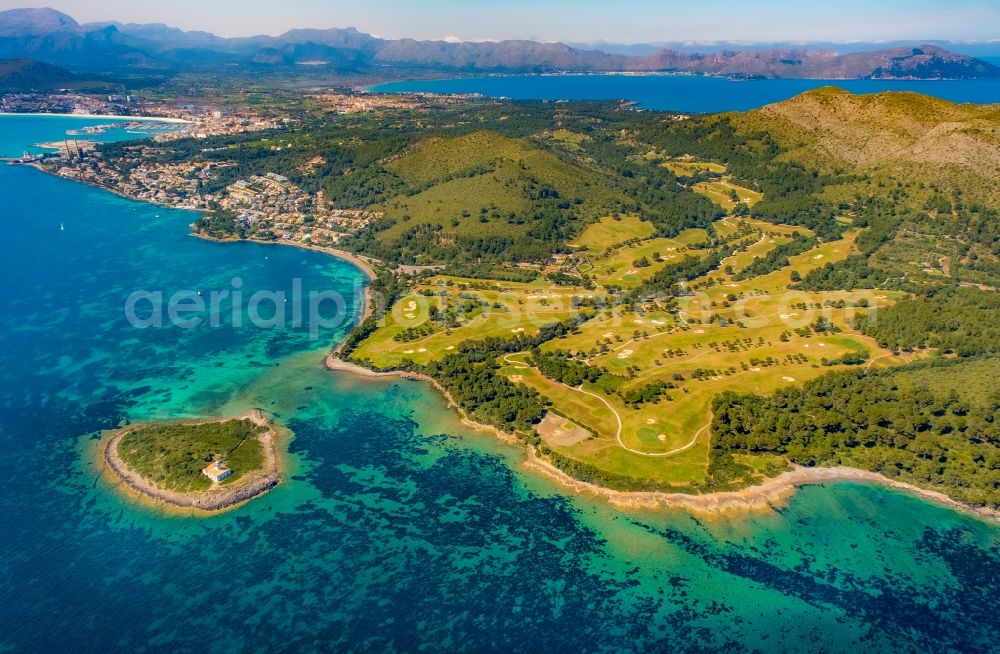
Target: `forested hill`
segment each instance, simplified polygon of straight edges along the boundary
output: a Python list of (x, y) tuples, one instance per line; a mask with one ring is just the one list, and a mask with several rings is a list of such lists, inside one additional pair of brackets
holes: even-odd
[(21, 59), (0, 60), (0, 92), (42, 90), (48, 90), (65, 87), (76, 84), (81, 79), (72, 73), (61, 68), (29, 59)]

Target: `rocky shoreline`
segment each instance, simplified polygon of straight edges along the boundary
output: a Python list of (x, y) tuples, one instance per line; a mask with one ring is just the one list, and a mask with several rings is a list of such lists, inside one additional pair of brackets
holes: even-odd
[[(255, 424), (269, 428), (259, 437), (265, 453), (265, 464), (263, 469), (252, 473), (250, 477), (231, 486), (216, 487), (204, 492), (186, 493), (167, 490), (158, 487), (130, 469), (118, 455), (117, 448), (122, 438), (137, 427), (134, 425), (120, 429), (101, 439), (101, 458), (106, 469), (120, 485), (144, 499), (157, 503), (163, 503), (175, 508), (209, 512), (214, 512), (233, 507), (266, 493), (280, 483), (279, 462), (280, 457), (277, 447), (275, 425), (263, 415), (262, 410), (256, 409), (235, 418), (252, 420)], [(194, 421), (187, 424), (202, 424), (213, 421)]]
[(1000, 512), (992, 509), (965, 504), (939, 492), (922, 488), (875, 473), (850, 467), (814, 468), (796, 466), (791, 470), (752, 486), (733, 491), (722, 491), (702, 494), (626, 491), (618, 491), (575, 479), (537, 455), (533, 448), (529, 448), (526, 467), (555, 481), (575, 492), (603, 498), (620, 508), (653, 510), (665, 508), (679, 508), (698, 514), (718, 515), (723, 514), (770, 511), (783, 507), (799, 487), (840, 482), (856, 482), (873, 484), (906, 492), (953, 509), (995, 521), (1000, 521)]
[(778, 476), (765, 479), (762, 483), (737, 490), (698, 494), (651, 491), (621, 491), (576, 479), (558, 468), (539, 454), (536, 448), (497, 428), (471, 420), (446, 390), (434, 379), (422, 374), (404, 371), (378, 372), (341, 359), (332, 351), (325, 361), (326, 368), (371, 378), (395, 377), (427, 382), (445, 397), (450, 407), (459, 412), (462, 424), (478, 431), (491, 433), (509, 444), (523, 444), (525, 448), (524, 468), (549, 479), (575, 493), (603, 499), (621, 509), (648, 510), (679, 509), (706, 516), (772, 511), (785, 506), (799, 487), (840, 482), (857, 482), (873, 484), (906, 492), (953, 509), (991, 520), (1000, 522), (1000, 511), (966, 504), (941, 493), (889, 478), (880, 474), (850, 467), (812, 468), (798, 466)]
[(427, 375), (406, 371), (393, 371), (383, 372), (375, 371), (342, 359), (337, 356), (337, 348), (326, 357), (325, 365), (328, 370), (345, 372), (363, 377), (376, 378), (384, 378), (395, 377), (428, 383), (446, 399), (449, 408), (453, 409), (459, 413), (462, 424), (478, 431), (491, 433), (504, 442), (519, 444), (523, 442), (513, 435), (502, 431), (493, 426), (477, 422), (471, 419), (445, 388), (435, 379)]

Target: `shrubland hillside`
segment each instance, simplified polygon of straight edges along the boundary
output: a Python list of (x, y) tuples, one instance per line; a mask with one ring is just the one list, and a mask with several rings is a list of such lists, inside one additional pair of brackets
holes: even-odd
[(929, 177), (960, 170), (976, 176), (995, 177), (1000, 171), (1000, 105), (957, 104), (920, 94), (907, 92), (890, 92), (867, 95), (856, 95), (835, 87), (826, 87), (744, 114), (733, 116), (733, 123), (747, 131), (767, 131), (786, 151), (783, 158), (822, 168), (862, 167), (866, 169), (883, 167), (895, 173), (927, 181)]

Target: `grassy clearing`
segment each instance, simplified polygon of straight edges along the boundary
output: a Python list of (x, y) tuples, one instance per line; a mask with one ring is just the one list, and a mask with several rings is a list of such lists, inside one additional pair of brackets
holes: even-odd
[(248, 420), (229, 420), (229, 421), (191, 425), (173, 424), (151, 425), (140, 427), (128, 433), (118, 444), (118, 454), (128, 467), (146, 479), (167, 490), (182, 492), (194, 492), (210, 489), (211, 481), (200, 471), (214, 460), (220, 458), (233, 470), (233, 474), (221, 483), (227, 485), (235, 482), (248, 473), (261, 469), (264, 464), (264, 449), (257, 437), (265, 429)]
[(727, 170), (724, 165), (712, 162), (684, 161), (669, 161), (662, 164), (663, 167), (669, 170), (679, 177), (689, 177), (704, 172), (708, 172), (718, 174), (724, 174)]
[(634, 288), (653, 276), (658, 269), (669, 263), (674, 262), (688, 255), (701, 258), (707, 253), (703, 250), (689, 250), (689, 244), (704, 238), (705, 230), (688, 230), (676, 239), (657, 238), (614, 249), (599, 256), (587, 259), (590, 277), (601, 286), (615, 285), (624, 288)]
[(747, 188), (735, 184), (728, 178), (717, 180), (698, 182), (692, 186), (692, 190), (708, 197), (711, 201), (727, 211), (735, 210), (738, 202), (745, 204), (751, 207), (764, 198), (762, 194)]
[(646, 239), (653, 235), (655, 228), (652, 223), (635, 216), (626, 216), (619, 218), (606, 217), (595, 223), (588, 226), (574, 242), (569, 245), (587, 250), (588, 252), (595, 253), (601, 252), (608, 248), (612, 248), (634, 239)]
[(697, 182), (692, 186), (692, 190), (708, 197), (711, 201), (727, 211), (733, 211), (739, 202), (751, 207), (763, 199), (763, 195), (756, 191), (733, 183), (731, 176), (725, 175), (727, 168), (722, 164), (685, 159), (665, 162), (661, 165), (669, 170), (679, 177), (686, 178), (708, 175), (715, 178)]
[(701, 256), (705, 254), (703, 250), (691, 250), (690, 246), (703, 242), (709, 237), (705, 229), (688, 229), (674, 238), (648, 238), (652, 233), (652, 225), (634, 218), (617, 221), (606, 219), (587, 228), (577, 243), (586, 242), (588, 251), (574, 255), (578, 271), (589, 275), (600, 286), (612, 285), (624, 288), (633, 288), (652, 277), (659, 268), (686, 255)]
[(582, 143), (591, 140), (590, 136), (564, 129), (557, 129), (544, 135), (544, 137), (556, 142), (560, 144), (564, 147), (570, 150), (579, 150)]

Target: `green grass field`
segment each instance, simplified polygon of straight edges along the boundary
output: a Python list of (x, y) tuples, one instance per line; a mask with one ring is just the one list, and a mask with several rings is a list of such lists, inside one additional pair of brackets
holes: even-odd
[[(407, 359), (421, 365), (443, 358), (465, 340), (476, 340), (490, 336), (505, 337), (521, 333), (536, 334), (543, 325), (561, 321), (579, 312), (570, 305), (573, 296), (588, 297), (594, 293), (577, 288), (508, 282), (473, 280), (442, 276), (437, 276), (418, 286), (395, 304), (388, 313), (382, 326), (371, 336), (360, 344), (354, 352), (356, 358), (368, 360), (378, 367), (395, 367)], [(443, 320), (431, 319), (432, 310), (449, 317)]]
[(691, 160), (687, 161), (669, 161), (662, 164), (664, 168), (666, 168), (675, 174), (681, 177), (688, 177), (705, 171), (717, 174), (722, 174), (726, 172), (726, 167), (721, 164), (710, 162), (701, 162)]
[(181, 492), (195, 492), (209, 489), (212, 483), (201, 471), (214, 460), (220, 458), (233, 470), (233, 474), (220, 483), (228, 486), (247, 474), (262, 468), (264, 464), (264, 449), (257, 437), (265, 429), (248, 420), (228, 420), (228, 421), (190, 425), (178, 424), (156, 424), (139, 427), (126, 434), (118, 444), (118, 454), (129, 468), (163, 489)]
[[(606, 218), (589, 226), (573, 245), (586, 246), (586, 251), (574, 255), (577, 271), (588, 274), (600, 286), (613, 285), (625, 288), (634, 288), (650, 278), (662, 265), (686, 256), (704, 256), (704, 250), (689, 250), (690, 245), (703, 242), (707, 237), (706, 229), (688, 229), (674, 238), (649, 238), (655, 230), (651, 223), (632, 216), (618, 220)], [(655, 261), (657, 253), (662, 261)]]
[(606, 217), (591, 225), (577, 238), (568, 245), (583, 249), (591, 253), (599, 253), (608, 248), (614, 247), (634, 239), (646, 239), (654, 234), (655, 228), (652, 223), (635, 216), (625, 216), (618, 218)]
[(734, 184), (728, 177), (723, 179), (696, 183), (691, 187), (694, 191), (703, 194), (720, 207), (728, 211), (735, 209), (738, 201), (751, 207), (762, 199), (763, 195), (756, 191)]

